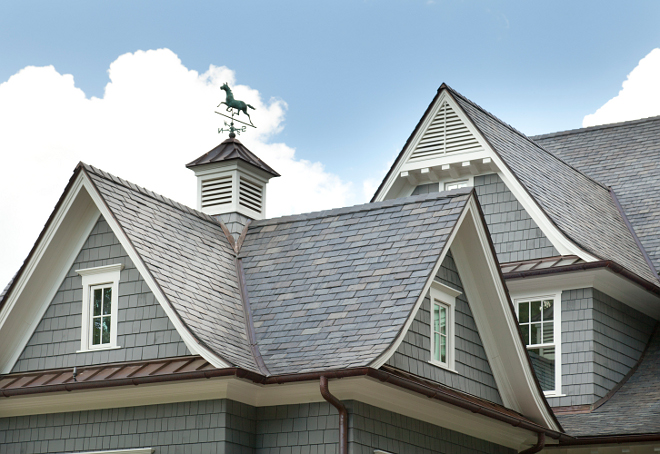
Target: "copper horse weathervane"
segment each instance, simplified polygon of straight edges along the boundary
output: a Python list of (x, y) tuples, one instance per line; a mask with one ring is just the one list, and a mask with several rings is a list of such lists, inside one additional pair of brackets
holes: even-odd
[[(219, 128), (217, 133), (229, 132), (229, 138), (235, 138), (237, 133), (246, 132), (246, 126), (257, 128), (252, 123), (250, 116), (248, 113), (248, 109), (257, 110), (252, 106), (242, 101), (235, 99), (231, 90), (227, 83), (225, 83), (219, 88), (226, 92), (226, 100), (219, 103), (217, 107), (223, 104), (227, 106), (226, 112), (231, 112), (231, 116), (216, 111), (216, 113), (227, 118), (231, 119), (231, 123), (224, 122), (225, 128)], [(234, 118), (235, 115), (240, 115), (241, 111), (247, 116), (250, 123), (247, 123)], [(235, 121), (244, 125), (237, 128), (233, 125)]]

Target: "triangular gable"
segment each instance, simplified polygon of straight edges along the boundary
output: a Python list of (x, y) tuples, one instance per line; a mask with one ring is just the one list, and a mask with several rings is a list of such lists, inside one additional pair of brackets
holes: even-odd
[(406, 322), (392, 343), (370, 366), (379, 369), (396, 353), (404, 340), (450, 249), (464, 288), (487, 358), (504, 405), (525, 415), (538, 423), (556, 430), (559, 426), (543, 395), (520, 335), (514, 309), (507, 292), (487, 229), (476, 197), (472, 191), (472, 196), (458, 220), (417, 301)]
[[(239, 338), (231, 343), (240, 342), (242, 336), (222, 330), (222, 323), (213, 323), (212, 319), (190, 310), (182, 317), (171, 301), (189, 301), (195, 298), (192, 287), (200, 286), (205, 282), (219, 290), (213, 279), (213, 272), (204, 272), (202, 267), (196, 268), (198, 280), (193, 282), (194, 273), (187, 277), (176, 264), (190, 256), (184, 251), (177, 251), (170, 242), (172, 237), (180, 239), (186, 234), (192, 235), (187, 240), (195, 245), (198, 257), (204, 257), (198, 250), (208, 248), (210, 255), (224, 250), (222, 245), (215, 244), (226, 240), (219, 225), (210, 228), (213, 232), (208, 239), (194, 229), (176, 226), (176, 222), (184, 222), (189, 227), (198, 222), (210, 227), (213, 221), (198, 219), (203, 214), (184, 208), (177, 209), (174, 203), (82, 164), (77, 168), (55, 209), (30, 254), (0, 303), (0, 369), (0, 373), (9, 373), (28, 342), (83, 245), (101, 215), (105, 219), (190, 351), (203, 356), (216, 367), (228, 367), (233, 363), (249, 368), (254, 363), (248, 349), (245, 355), (240, 345), (232, 352), (232, 347), (222, 348), (225, 344), (208, 346), (212, 339), (200, 339), (197, 334), (205, 330), (198, 328), (194, 334), (189, 327), (196, 322), (207, 325), (206, 332), (219, 331), (228, 337)], [(227, 351), (236, 358), (230, 362), (223, 359), (214, 351)], [(190, 287), (176, 287), (177, 279), (190, 279)], [(169, 225), (160, 232), (152, 226), (159, 221)], [(232, 314), (232, 323), (241, 323), (243, 311), (239, 315)], [(152, 212), (140, 203), (160, 205)], [(161, 247), (160, 255), (156, 258), (148, 253)], [(118, 204), (123, 198), (128, 209), (121, 211)], [(136, 250), (135, 243), (142, 248), (142, 255)], [(157, 284), (153, 274), (158, 276), (161, 285)], [(246, 338), (244, 325), (242, 339)]]
[[(39, 370), (79, 367), (114, 362), (145, 360), (182, 356), (189, 356), (190, 352), (162, 308), (144, 282), (141, 276), (103, 217), (99, 218), (45, 313), (13, 368), (11, 373)], [(79, 297), (83, 292), (81, 276), (75, 271), (117, 264), (123, 265), (118, 286), (119, 294), (115, 314), (117, 318), (117, 344), (123, 348), (81, 352), (82, 320), (82, 302)]]
[[(657, 282), (655, 274), (651, 271), (607, 188), (590, 179), (544, 150), (522, 134), (502, 122), (443, 84), (438, 93), (420, 121), (374, 196), (373, 201), (403, 196), (417, 184), (461, 176), (497, 172), (508, 188), (561, 255), (575, 255), (588, 262), (597, 261), (604, 257), (619, 263), (650, 282)], [(453, 109), (485, 151), (443, 153), (427, 160), (411, 159), (420, 141), (428, 135), (429, 128), (445, 103)]]

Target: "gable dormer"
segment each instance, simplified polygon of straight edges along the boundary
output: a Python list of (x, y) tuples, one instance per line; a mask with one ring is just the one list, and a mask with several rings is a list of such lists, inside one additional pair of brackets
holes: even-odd
[(264, 219), (266, 208), (266, 186), (270, 178), (280, 176), (277, 172), (256, 156), (236, 138), (229, 138), (207, 153), (186, 166), (194, 171), (198, 181), (197, 186), (197, 209), (211, 216), (238, 213), (251, 219)]

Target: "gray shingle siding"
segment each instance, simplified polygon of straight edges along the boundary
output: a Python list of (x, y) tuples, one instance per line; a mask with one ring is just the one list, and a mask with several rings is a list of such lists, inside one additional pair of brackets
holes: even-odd
[(592, 288), (562, 291), (562, 393), (567, 396), (547, 399), (551, 406), (589, 405), (605, 396), (625, 375), (638, 360), (648, 341), (654, 325), (654, 320), (599, 291)]
[(474, 184), (497, 255), (498, 260), (502, 263), (551, 257), (560, 255), (556, 249), (529, 215), (497, 174), (475, 176)]
[(437, 275), (439, 281), (462, 292), (456, 299), (455, 318), (456, 335), (455, 362), (456, 373), (441, 368), (430, 363), (430, 299), (425, 298), (401, 345), (387, 363), (389, 365), (502, 405), (501, 399), (467, 300), (464, 293), (462, 284), (452, 256), (449, 251)]
[(517, 452), (511, 449), (411, 418), (394, 413), (359, 402), (349, 402), (349, 453), (354, 454), (373, 454), (375, 448), (394, 454), (432, 454), (436, 453), (451, 454), (485, 453), (500, 454), (509, 454)]
[[(181, 339), (178, 333), (104, 219), (100, 217), (66, 276), (59, 289), (13, 368), (12, 372), (92, 365), (101, 363), (174, 357), (191, 354)], [(74, 270), (106, 265), (123, 263), (125, 267), (120, 275), (118, 302), (118, 343), (121, 349), (82, 353), (75, 353), (81, 346), (82, 296), (82, 278)]]
[(37, 454), (153, 447), (156, 454), (203, 453), (254, 454), (255, 411), (253, 407), (229, 400), (214, 400), (99, 410), (72, 412), (0, 419), (0, 444), (2, 454)]

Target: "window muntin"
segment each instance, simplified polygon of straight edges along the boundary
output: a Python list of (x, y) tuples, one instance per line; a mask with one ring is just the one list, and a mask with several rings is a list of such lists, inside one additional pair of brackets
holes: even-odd
[(560, 294), (550, 296), (516, 299), (516, 310), (523, 341), (527, 349), (534, 370), (542, 389), (546, 394), (553, 395), (560, 394), (561, 383), (560, 324), (558, 319), (560, 314)]
[(117, 339), (118, 288), (120, 273), (123, 268), (122, 264), (109, 265), (75, 271), (82, 276), (83, 296), (82, 307), (81, 342), (80, 352), (95, 350), (118, 348)]
[(449, 329), (449, 325), (451, 322), (449, 319), (450, 307), (436, 300), (432, 303), (433, 308), (432, 315), (432, 360), (448, 366)]

